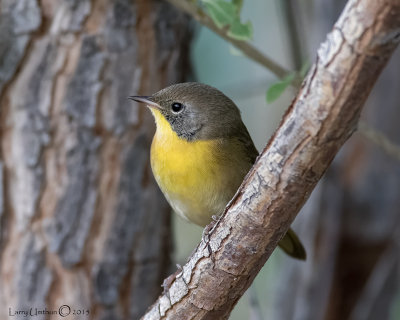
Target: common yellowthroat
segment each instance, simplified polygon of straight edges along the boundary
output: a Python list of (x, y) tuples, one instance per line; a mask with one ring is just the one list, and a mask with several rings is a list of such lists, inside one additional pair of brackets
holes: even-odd
[[(200, 226), (205, 226), (212, 221), (212, 216), (220, 215), (239, 187), (248, 172), (254, 163), (258, 153), (250, 136), (241, 118), (240, 112), (234, 102), (217, 89), (204, 84), (191, 82), (173, 85), (159, 91), (151, 96), (131, 96), (130, 99), (146, 104), (150, 109), (155, 119), (156, 125), (156, 130), (151, 147), (151, 167), (157, 183), (174, 211), (187, 220)], [(305, 259), (306, 253), (296, 234), (290, 229), (279, 243), (280, 247), (288, 254), (294, 258)]]

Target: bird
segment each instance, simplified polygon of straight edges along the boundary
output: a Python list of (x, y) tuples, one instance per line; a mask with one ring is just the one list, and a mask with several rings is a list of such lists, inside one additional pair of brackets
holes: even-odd
[[(209, 224), (214, 217), (222, 214), (226, 206), (234, 196), (246, 175), (250, 170), (259, 154), (245, 125), (242, 120), (240, 111), (233, 101), (220, 91), (212, 86), (196, 82), (185, 82), (169, 86), (149, 96), (130, 96), (129, 99), (142, 103), (149, 108), (155, 120), (156, 128), (150, 150), (150, 159), (152, 171), (156, 181), (167, 201), (175, 212), (186, 220), (203, 227)], [(289, 256), (302, 260), (306, 260), (306, 252), (294, 230), (289, 229), (278, 245)]]

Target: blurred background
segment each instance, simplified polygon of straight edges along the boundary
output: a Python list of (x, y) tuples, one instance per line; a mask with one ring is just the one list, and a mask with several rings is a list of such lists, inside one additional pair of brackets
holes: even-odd
[[(172, 83), (194, 80), (215, 86), (231, 98), (241, 110), (244, 121), (259, 151), (265, 146), (295, 94), (289, 87), (278, 100), (270, 104), (266, 103), (266, 91), (277, 79), (271, 72), (244, 56), (229, 43), (164, 1), (136, 0), (68, 0), (5, 0), (0, 3), (0, 118), (1, 124), (0, 179), (0, 319), (18, 318), (17, 312), (32, 309), (56, 311), (65, 304), (85, 319), (138, 319), (161, 292), (161, 280), (176, 270), (175, 263), (183, 264), (200, 240), (202, 229), (170, 214), (170, 210), (153, 179), (149, 164), (149, 148), (155, 128), (150, 113), (126, 100), (127, 96), (134, 94), (148, 95)], [(252, 286), (239, 302), (230, 319), (320, 320), (347, 319), (357, 320), (400, 319), (400, 268), (399, 259), (400, 161), (360, 133), (355, 133), (345, 145), (297, 218), (293, 226), (307, 249), (307, 262), (294, 261), (278, 251), (269, 259)], [(299, 70), (303, 64), (314, 60), (318, 46), (325, 38), (344, 7), (346, 1), (320, 0), (245, 0), (241, 16), (243, 21), (251, 20), (254, 29), (253, 44), (288, 70)], [(363, 121), (400, 146), (400, 86), (400, 55), (397, 51), (372, 92), (362, 115)], [(35, 319), (48, 319), (50, 315), (38, 314)]]

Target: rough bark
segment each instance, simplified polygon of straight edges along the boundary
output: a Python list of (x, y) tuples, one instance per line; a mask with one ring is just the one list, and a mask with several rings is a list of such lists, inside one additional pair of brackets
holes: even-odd
[(205, 242), (201, 242), (166, 294), (161, 296), (144, 317), (144, 319), (226, 319), (235, 304), (248, 287), (283, 235), (340, 148), (355, 130), (362, 107), (374, 83), (400, 40), (400, 5), (398, 1), (350, 0), (338, 21), (318, 51), (317, 58), (300, 91), (276, 132), (247, 177), (223, 218), (210, 231)]
[[(171, 83), (183, 81), (187, 70), (187, 49), (190, 32), (188, 19), (169, 5), (160, 1), (101, 0), (97, 1), (81, 0), (62, 1), (44, 0), (6, 0), (1, 2), (0, 31), (0, 101), (1, 105), (0, 220), (0, 318), (5, 319), (17, 311), (34, 309), (56, 311), (65, 304), (72, 310), (82, 310), (88, 319), (137, 319), (160, 292), (160, 284), (169, 268), (170, 240), (169, 210), (152, 177), (149, 166), (149, 143), (155, 128), (150, 115), (130, 103), (127, 98), (130, 94), (155, 91)], [(47, 315), (39, 315), (34, 319), (46, 319)]]

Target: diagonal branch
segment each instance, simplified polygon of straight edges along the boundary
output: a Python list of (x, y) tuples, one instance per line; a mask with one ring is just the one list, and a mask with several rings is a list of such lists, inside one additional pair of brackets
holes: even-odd
[(227, 319), (233, 307), (249, 286), (276, 246), (340, 148), (355, 130), (363, 104), (383, 68), (400, 40), (400, 2), (396, 0), (349, 0), (340, 18), (318, 51), (317, 58), (298, 95), (287, 112), (280, 126), (246, 178), (241, 188), (228, 207), (226, 212), (209, 233), (207, 242), (201, 242), (166, 294), (160, 297), (142, 319)]

